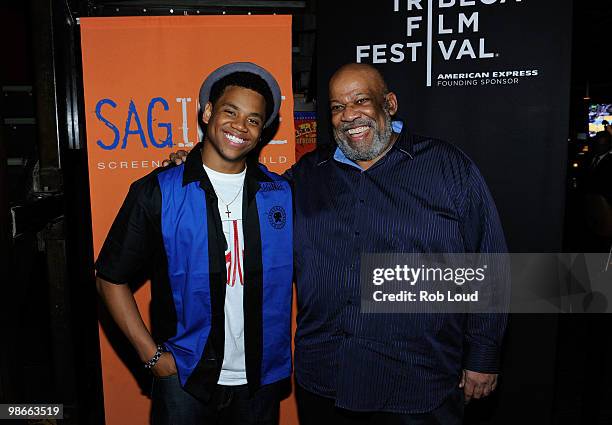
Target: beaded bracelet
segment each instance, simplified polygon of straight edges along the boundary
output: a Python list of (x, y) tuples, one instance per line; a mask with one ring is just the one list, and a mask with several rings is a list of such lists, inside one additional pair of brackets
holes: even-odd
[(153, 368), (158, 361), (161, 357), (164, 352), (166, 351), (163, 345), (159, 344), (157, 346), (157, 350), (151, 359), (144, 363), (144, 368), (149, 369)]

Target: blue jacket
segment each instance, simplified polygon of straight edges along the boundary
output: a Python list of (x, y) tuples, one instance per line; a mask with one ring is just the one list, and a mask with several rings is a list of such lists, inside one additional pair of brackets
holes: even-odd
[[(111, 229), (97, 261), (98, 275), (111, 282), (127, 284), (151, 277), (152, 287), (151, 309), (154, 340), (164, 345), (174, 355), (181, 384), (190, 393), (203, 400), (208, 399), (217, 383), (223, 361), (224, 341), (224, 308), (226, 281), (225, 249), (226, 245), (214, 190), (202, 166), (200, 148), (194, 148), (183, 165), (155, 171), (132, 185), (130, 192)], [(243, 199), (244, 263), (245, 283), (244, 291), (245, 357), (247, 379), (250, 390), (290, 377), (291, 371), (291, 339), (290, 328), (293, 264), (292, 245), (292, 204), (290, 187), (286, 180), (254, 162), (247, 167)]]

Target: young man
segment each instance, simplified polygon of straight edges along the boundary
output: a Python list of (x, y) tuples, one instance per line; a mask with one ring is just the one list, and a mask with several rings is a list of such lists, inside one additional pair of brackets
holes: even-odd
[[(279, 387), (291, 372), (290, 333), (290, 315), (292, 272), (292, 215), (291, 192), (287, 182), (246, 157), (259, 143), (263, 129), (277, 118), (281, 99), (279, 84), (268, 71), (252, 63), (230, 63), (219, 68), (209, 75), (200, 89), (201, 120), (205, 125), (204, 141), (191, 151), (182, 165), (157, 170), (133, 184), (103, 246), (96, 265), (98, 289), (113, 318), (137, 351), (145, 366), (154, 373), (152, 424), (273, 424), (278, 423)], [(151, 278), (152, 335), (144, 325), (128, 284)]]

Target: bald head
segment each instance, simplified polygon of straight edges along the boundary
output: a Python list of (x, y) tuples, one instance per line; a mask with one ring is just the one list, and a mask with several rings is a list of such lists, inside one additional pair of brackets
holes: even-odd
[(333, 84), (339, 80), (356, 78), (369, 80), (372, 84), (374, 89), (377, 90), (382, 97), (389, 92), (386, 82), (380, 71), (371, 65), (358, 63), (349, 63), (340, 67), (332, 76), (329, 83), (329, 88), (331, 89)]

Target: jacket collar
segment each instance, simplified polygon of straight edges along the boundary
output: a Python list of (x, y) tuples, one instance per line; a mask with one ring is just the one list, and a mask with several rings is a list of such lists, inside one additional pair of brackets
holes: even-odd
[[(200, 187), (210, 194), (216, 196), (211, 182), (204, 169), (201, 156), (202, 152), (203, 143), (201, 142), (190, 151), (185, 160), (182, 185), (184, 186), (190, 183), (200, 181)], [(249, 200), (253, 198), (260, 187), (259, 183), (273, 181), (261, 169), (257, 159), (253, 157), (247, 157), (247, 170), (245, 178), (245, 186), (247, 195)]]

